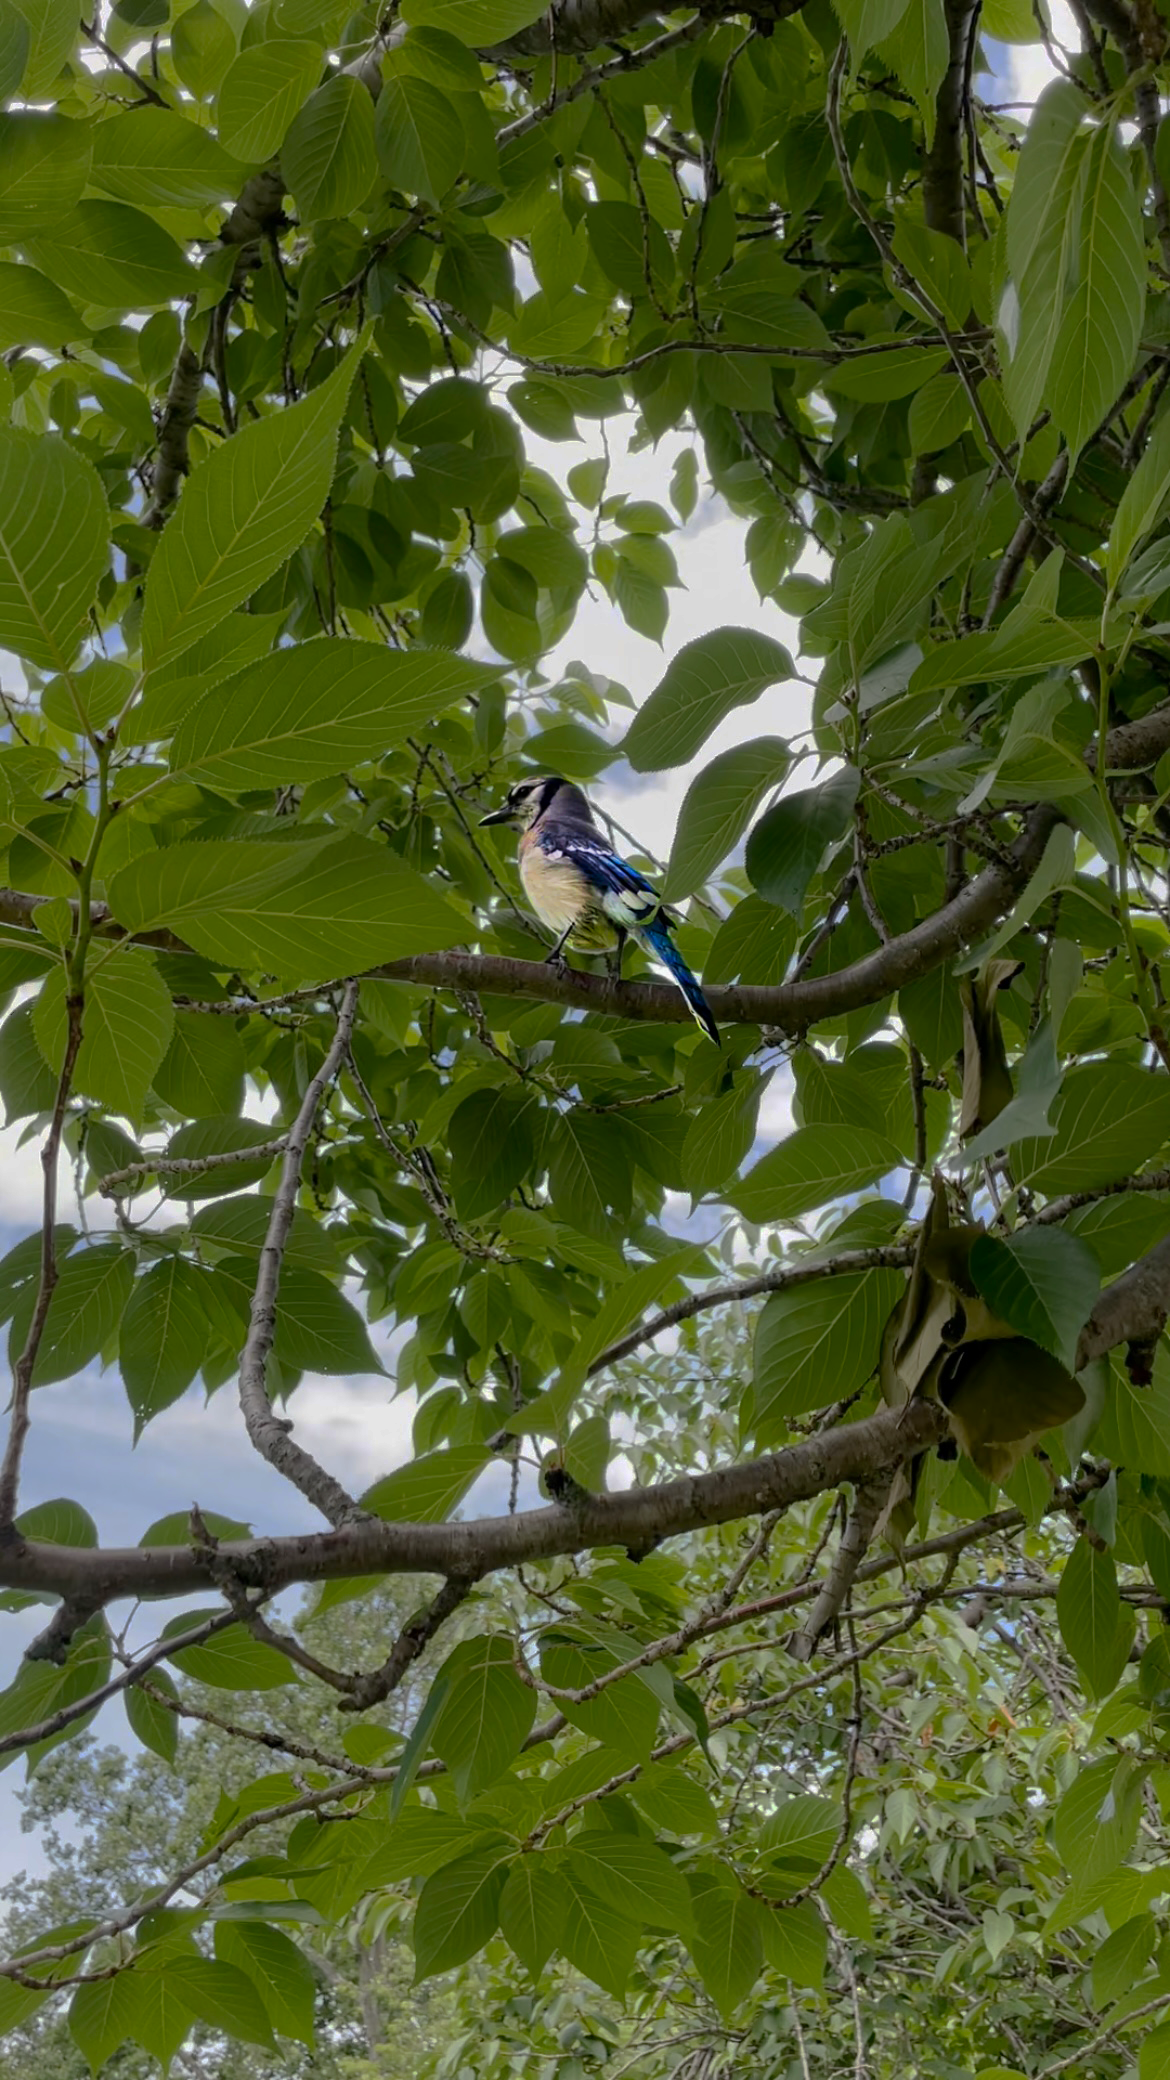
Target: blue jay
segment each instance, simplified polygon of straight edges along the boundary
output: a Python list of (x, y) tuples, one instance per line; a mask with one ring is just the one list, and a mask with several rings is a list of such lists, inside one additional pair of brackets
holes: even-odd
[(520, 781), (510, 789), (502, 807), (479, 819), (483, 825), (507, 824), (519, 829), (519, 872), (526, 893), (541, 920), (560, 935), (548, 961), (561, 966), (567, 941), (585, 950), (612, 950), (611, 973), (619, 976), (625, 941), (630, 935), (671, 973), (700, 1028), (719, 1046), (718, 1030), (699, 985), (672, 940), (671, 931), (677, 922), (647, 879), (612, 850), (599, 830), (587, 799), (577, 787), (555, 776)]

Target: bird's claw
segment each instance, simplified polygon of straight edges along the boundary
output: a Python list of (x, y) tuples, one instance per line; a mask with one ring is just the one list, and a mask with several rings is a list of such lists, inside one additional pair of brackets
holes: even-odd
[(545, 958), (544, 964), (550, 966), (559, 978), (563, 978), (568, 972), (568, 962), (564, 953), (558, 948), (553, 948)]

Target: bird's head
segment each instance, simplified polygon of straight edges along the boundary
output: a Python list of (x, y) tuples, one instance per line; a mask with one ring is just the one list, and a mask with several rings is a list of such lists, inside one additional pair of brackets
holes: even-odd
[(521, 780), (510, 788), (502, 805), (480, 819), (480, 825), (509, 825), (522, 831), (527, 829), (547, 812), (558, 796), (566, 797), (576, 795), (577, 791), (559, 777), (548, 776)]

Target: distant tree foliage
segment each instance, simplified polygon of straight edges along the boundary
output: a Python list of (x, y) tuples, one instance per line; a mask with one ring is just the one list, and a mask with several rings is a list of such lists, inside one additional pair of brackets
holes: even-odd
[[(652, 15), (639, 0), (410, 0), (349, 15), (335, 0), (101, 0), (0, 0), (0, 844), (0, 1099), (44, 1157), (43, 1221), (0, 1262), (13, 1388), (0, 1465), (0, 1602), (41, 1624), (0, 1707), (0, 1757), (28, 1759), (32, 1817), (76, 1813), (84, 1838), (12, 1902), (0, 1992), (6, 2071), (111, 2074), (397, 2076), (405, 2054), (444, 2080), (1039, 2076), (1170, 2073), (1170, 1649), (1170, 958), (1170, 300), (1170, 19), (1153, 0), (1075, 0), (1079, 47), (1065, 51), (1028, 0), (773, 0)], [(521, 897), (510, 835), (478, 824), (520, 777), (684, 767), (736, 710), (759, 731), (698, 770), (658, 875), (722, 1033), (716, 1047), (648, 964), (557, 968)], [(212, 1494), (113, 1550), (79, 1502), (20, 1493), (38, 1388), (117, 1367), (136, 1434), (186, 1393), (238, 1392), (241, 1435), (299, 1497), (273, 1536), (225, 1517)], [(710, 495), (743, 520), (754, 586), (798, 621), (811, 727), (777, 736), (775, 693), (798, 669), (772, 634), (710, 620), (640, 700), (580, 662), (551, 671), (587, 587), (642, 635), (668, 642), (675, 536)], [(416, 1400), (412, 1459), (356, 1496), (297, 1434), (301, 1377), (381, 1373)], [(612, 489), (608, 430), (617, 415), (636, 450), (663, 449), (659, 498)], [(66, 1749), (108, 1704), (146, 1753)], [(1051, 75), (1034, 108), (1001, 90), (1013, 46)], [(791, 1130), (760, 1144), (768, 1088), (793, 1092)], [(86, 1219), (61, 1217), (71, 1165)]]

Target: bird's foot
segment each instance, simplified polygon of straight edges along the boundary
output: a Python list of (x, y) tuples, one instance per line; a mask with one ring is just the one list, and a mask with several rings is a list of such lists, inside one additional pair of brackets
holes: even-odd
[(566, 955), (560, 947), (552, 949), (546, 956), (544, 964), (550, 966), (559, 978), (563, 978), (569, 971), (569, 965)]

